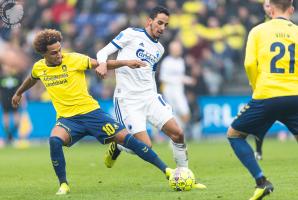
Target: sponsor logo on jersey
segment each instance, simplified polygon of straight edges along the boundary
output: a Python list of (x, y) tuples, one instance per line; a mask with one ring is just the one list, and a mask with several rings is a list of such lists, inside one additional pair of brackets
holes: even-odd
[(158, 60), (159, 53), (155, 56), (147, 52), (143, 49), (138, 49), (136, 52), (136, 56), (142, 60), (142, 61), (146, 61), (152, 65), (152, 66), (159, 61)]

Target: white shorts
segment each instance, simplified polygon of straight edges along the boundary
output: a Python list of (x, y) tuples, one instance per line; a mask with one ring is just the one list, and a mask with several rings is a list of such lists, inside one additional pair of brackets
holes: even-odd
[(191, 112), (190, 111), (186, 97), (184, 93), (183, 92), (179, 92), (179, 90), (174, 90), (175, 92), (174, 91), (173, 93), (173, 89), (166, 89), (163, 94), (164, 97), (167, 102), (172, 106), (174, 113), (178, 115), (179, 116), (183, 115), (187, 115)]
[(161, 129), (166, 122), (173, 118), (172, 108), (169, 104), (165, 102), (160, 94), (155, 94), (157, 95), (143, 97), (138, 99), (131, 99), (119, 97), (114, 98), (114, 104), (116, 117), (119, 122), (125, 125), (129, 133), (134, 134), (142, 131), (146, 131), (146, 125), (148, 120), (151, 124), (159, 129)]

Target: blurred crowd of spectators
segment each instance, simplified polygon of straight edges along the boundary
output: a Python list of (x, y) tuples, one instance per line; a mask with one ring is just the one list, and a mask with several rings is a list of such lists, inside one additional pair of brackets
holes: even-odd
[[(45, 28), (54, 28), (60, 30), (63, 35), (63, 47), (66, 52), (74, 51), (86, 54), (95, 59), (96, 52), (121, 31), (129, 26), (142, 27), (145, 21), (145, 13), (159, 4), (166, 6), (171, 12), (169, 29), (161, 39), (161, 43), (165, 45), (167, 55), (167, 47), (170, 41), (180, 40), (184, 47), (184, 55), (187, 66), (187, 73), (197, 81), (187, 88), (188, 96), (190, 101), (201, 95), (214, 95), (221, 94), (224, 83), (233, 81), (237, 70), (242, 68), (244, 45), (248, 31), (255, 25), (264, 21), (265, 17), (261, 0), (133, 0), (25, 0), (16, 1), (24, 7), (24, 15), (21, 22), (21, 26), (17, 28), (5, 28), (0, 19), (0, 48), (3, 52), (10, 53), (4, 49), (16, 51), (18, 59), (9, 59), (19, 63), (5, 63), (9, 57), (1, 53), (0, 65), (8, 65), (12, 68), (16, 68), (15, 72), (27, 74), (30, 70), (33, 63), (41, 58), (32, 49), (33, 38), (36, 32)], [(94, 73), (87, 74), (90, 85), (90, 91), (95, 98), (107, 99), (112, 98), (115, 81), (112, 71), (106, 80), (101, 80), (95, 77)], [(37, 85), (27, 94), (29, 100), (48, 100), (47, 96), (42, 85)]]

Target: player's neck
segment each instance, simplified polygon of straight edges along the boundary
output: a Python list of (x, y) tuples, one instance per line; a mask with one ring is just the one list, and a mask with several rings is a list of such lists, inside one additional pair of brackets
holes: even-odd
[(146, 31), (148, 36), (150, 36), (152, 40), (157, 41), (158, 41), (159, 38), (154, 37), (154, 36), (150, 28), (151, 27), (146, 27), (145, 30)]
[(290, 20), (290, 17), (289, 16), (279, 15), (275, 17), (272, 18), (275, 19), (279, 19)]
[(281, 19), (290, 20), (290, 15), (286, 13), (278, 13), (278, 12), (272, 15), (273, 20), (274, 19)]

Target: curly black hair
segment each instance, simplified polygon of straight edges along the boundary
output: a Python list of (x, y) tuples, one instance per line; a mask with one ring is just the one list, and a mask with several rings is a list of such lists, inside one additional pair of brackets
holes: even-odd
[(61, 42), (63, 38), (61, 32), (57, 30), (53, 29), (45, 29), (39, 32), (38, 32), (34, 40), (33, 45), (36, 52), (40, 54), (45, 54), (47, 51), (47, 46), (50, 45), (51, 45), (57, 42)]

